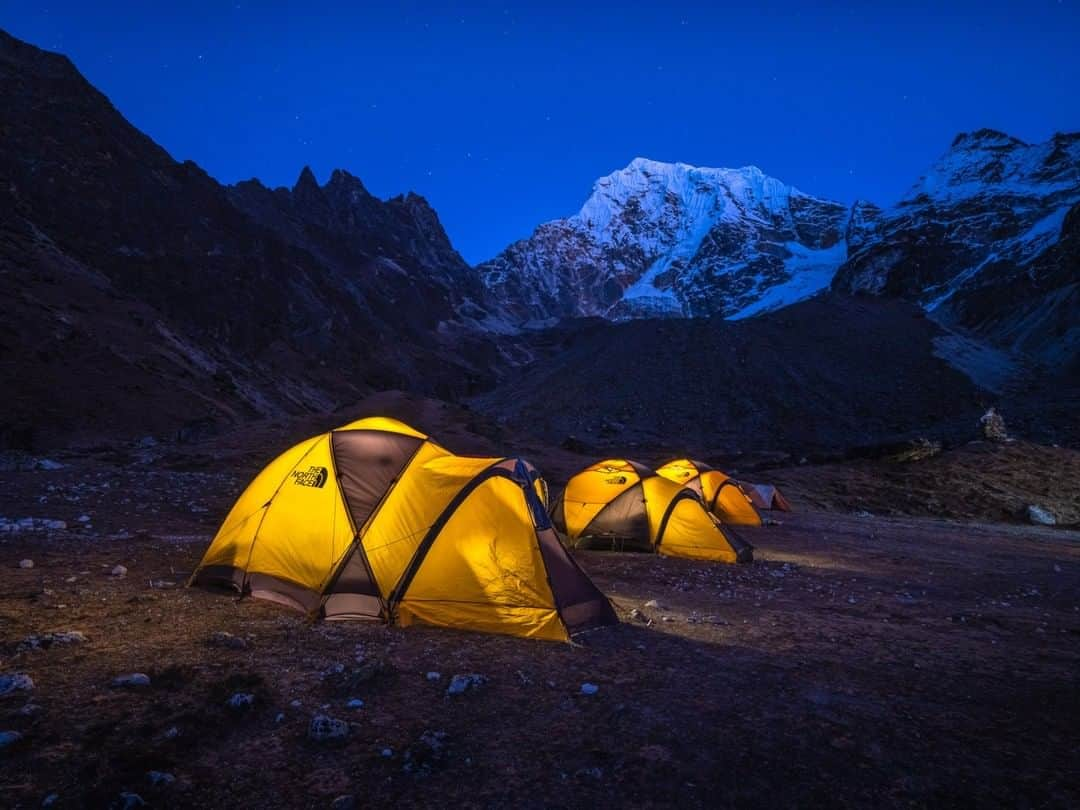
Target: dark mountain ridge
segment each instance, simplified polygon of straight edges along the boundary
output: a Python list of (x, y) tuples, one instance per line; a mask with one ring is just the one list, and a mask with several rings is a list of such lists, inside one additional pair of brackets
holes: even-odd
[[(1038, 436), (1069, 436), (1071, 388), (1027, 376), (1023, 393), (1014, 385), (991, 395), (943, 361), (942, 338), (955, 339), (906, 303), (857, 302), (837, 293), (759, 318), (560, 322), (543, 331), (516, 331), (515, 317), (455, 250), (430, 205), (414, 193), (379, 201), (351, 174), (336, 170), (322, 186), (306, 168), (292, 188), (270, 189), (254, 180), (223, 187), (191, 162), (178, 162), (134, 127), (61, 56), (39, 50), (0, 32), (0, 367), (0, 447), (35, 448), (147, 436), (188, 438), (253, 419), (343, 411), (374, 390), (399, 389), (474, 404), (521, 433), (600, 446), (637, 445), (714, 452), (736, 449), (801, 451), (870, 443), (930, 432), (956, 437), (985, 403), (1011, 397), (1044, 417)], [(908, 226), (876, 206), (856, 206), (844, 225), (842, 214), (750, 169), (700, 179), (685, 167), (672, 175), (698, 184), (684, 189), (690, 202), (714, 198), (740, 217), (724, 232), (754, 232), (750, 253), (781, 287), (793, 281), (791, 259), (832, 252), (844, 241), (871, 244)], [(1055, 328), (1074, 335), (1076, 213), (1064, 215), (1062, 237), (1033, 258), (1026, 276), (1004, 273), (949, 303), (991, 301), (957, 324), (1029, 343)], [(660, 173), (643, 161), (626, 183), (654, 194)], [(663, 311), (667, 304), (641, 296), (639, 312)], [(996, 302), (1015, 293), (1020, 321)], [(752, 208), (766, 201), (772, 219), (758, 221)], [(867, 259), (850, 277), (885, 264)], [(677, 232), (664, 225), (653, 235), (665, 240)]]
[(323, 191), (306, 171), (293, 194), (263, 191), (251, 184), (227, 190), (191, 162), (179, 163), (134, 127), (61, 56), (43, 51), (0, 32), (0, 229), (0, 292), (6, 313), (0, 328), (0, 381), (8, 391), (0, 433), (14, 443), (53, 441), (75, 433), (155, 431), (194, 419), (223, 421), (337, 407), (380, 387), (405, 387), (453, 397), (490, 383), (503, 356), (490, 340), (468, 328), (479, 308), (462, 316), (471, 295), (484, 295), (474, 272), (455, 254), (429, 205), (414, 194), (383, 203), (361, 193), (359, 183), (339, 173)]

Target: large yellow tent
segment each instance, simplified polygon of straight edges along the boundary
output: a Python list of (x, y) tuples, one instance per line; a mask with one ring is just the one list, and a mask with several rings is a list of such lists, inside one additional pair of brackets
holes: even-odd
[(594, 464), (572, 477), (553, 509), (553, 522), (577, 547), (655, 551), (664, 555), (730, 562), (739, 562), (752, 560), (752, 547), (723, 530), (718, 521), (709, 514), (695, 492), (658, 475), (643, 465), (623, 459), (607, 459)]
[(611, 605), (561, 545), (538, 495), (539, 476), (529, 463), (517, 458), (471, 458), (455, 456), (418, 431), (392, 419), (377, 417), (360, 420), (302, 442), (275, 459), (255, 478), (235, 504), (191, 579), (194, 584), (223, 585), (330, 619), (367, 618), (403, 625), (419, 623), (564, 641), (577, 631), (617, 621)]
[(659, 475), (693, 489), (701, 496), (708, 509), (725, 523), (731, 525), (760, 526), (762, 521), (750, 498), (736, 481), (720, 471), (700, 462), (688, 459), (677, 459), (663, 465), (656, 470)]

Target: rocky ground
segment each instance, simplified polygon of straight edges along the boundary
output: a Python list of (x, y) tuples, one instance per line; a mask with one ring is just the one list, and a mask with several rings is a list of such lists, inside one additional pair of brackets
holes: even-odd
[[(579, 560), (618, 607), (623, 625), (586, 635), (574, 646), (424, 628), (392, 629), (363, 623), (308, 624), (301, 615), (267, 603), (182, 587), (227, 507), (273, 445), (319, 426), (278, 425), (185, 447), (137, 446), (41, 459), (6, 459), (0, 513), (12, 527), (0, 538), (0, 805), (103, 806), (140, 800), (159, 806), (328, 806), (342, 796), (413, 806), (460, 804), (483, 807), (580, 806), (988, 805), (1069, 807), (1080, 801), (1075, 758), (1080, 705), (1074, 679), (1080, 660), (1080, 533), (1067, 529), (973, 522), (999, 518), (987, 487), (1006, 468), (1026, 475), (1018, 499), (1038, 495), (1066, 520), (1069, 501), (1037, 490), (1052, 480), (1076, 497), (1076, 453), (1022, 445), (975, 446), (917, 462), (862, 462), (771, 471), (797, 506), (776, 525), (745, 533), (758, 549), (754, 565), (734, 567), (628, 554), (581, 553)], [(902, 513), (914, 480), (947, 481), (950, 474), (974, 480), (965, 522), (885, 513), (885, 492)], [(498, 452), (498, 440), (471, 432), (485, 425), (462, 423), (444, 443), (464, 452)], [(399, 414), (446, 430), (463, 414), (417, 399)], [(545, 451), (548, 467), (571, 472), (579, 459), (560, 449)], [(455, 675), (482, 676), (461, 694), (448, 694)], [(116, 683), (137, 672), (149, 683)]]

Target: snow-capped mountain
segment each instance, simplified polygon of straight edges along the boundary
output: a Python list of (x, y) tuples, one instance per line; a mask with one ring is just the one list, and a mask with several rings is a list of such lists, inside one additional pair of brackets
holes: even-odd
[(919, 304), (941, 324), (962, 326), (1008, 349), (1018, 349), (1053, 363), (1078, 361), (1080, 344), (1080, 257), (1073, 232), (1080, 226), (1080, 134), (1059, 134), (1042, 144), (1029, 144), (991, 129), (962, 135), (896, 205), (886, 208), (861, 200), (851, 207), (809, 196), (753, 168), (711, 169), (639, 159), (599, 181), (578, 214), (541, 225), (530, 238), (516, 243), (478, 268), (499, 312), (520, 323), (543, 323), (563, 317), (598, 316), (613, 320), (655, 316), (720, 316), (735, 320), (785, 306), (827, 290), (902, 298)]
[(479, 266), (483, 279), (507, 313), (523, 322), (575, 316), (598, 316), (617, 320), (649, 316), (701, 316), (718, 314), (731, 318), (745, 317), (801, 300), (828, 286), (845, 256), (844, 234), (849, 214), (843, 205), (809, 196), (751, 166), (738, 169), (699, 168), (680, 163), (670, 164), (638, 158), (621, 170), (597, 181), (591, 195), (576, 215), (539, 226), (530, 238), (516, 243), (495, 258)]
[(855, 206), (847, 234), (848, 259), (838, 273), (834, 285), (840, 291), (901, 297), (921, 304), (936, 321), (967, 327), (1007, 347), (1020, 349), (1055, 362), (1075, 356), (1080, 348), (1080, 253), (1072, 246), (1080, 216), (1080, 133), (1056, 135), (1046, 143), (1030, 144), (996, 131), (986, 129), (957, 136), (951, 147), (895, 206), (882, 211), (866, 204)]

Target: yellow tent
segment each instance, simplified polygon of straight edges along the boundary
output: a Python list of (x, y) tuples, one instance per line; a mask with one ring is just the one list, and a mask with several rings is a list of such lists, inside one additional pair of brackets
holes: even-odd
[(575, 546), (586, 548), (605, 548), (652, 551), (667, 555), (730, 562), (742, 562), (752, 560), (752, 547), (723, 530), (718, 522), (706, 510), (699, 496), (693, 491), (662, 477), (640, 464), (622, 459), (608, 459), (594, 464), (571, 478), (553, 510), (553, 521)]
[(392, 419), (377, 417), (354, 422), (296, 445), (271, 462), (246, 489), (232, 509), (192, 577), (192, 584), (230, 586), (243, 594), (269, 599), (330, 619), (367, 618), (403, 625), (419, 623), (564, 641), (577, 631), (618, 621), (609, 602), (562, 547), (538, 495), (543, 481), (529, 463), (517, 458), (469, 458), (455, 456), (418, 431)]
[(760, 526), (762, 521), (750, 498), (743, 490), (739, 483), (722, 472), (700, 462), (687, 459), (678, 459), (667, 463), (657, 469), (659, 475), (693, 489), (701, 496), (708, 509), (726, 524), (733, 525)]

